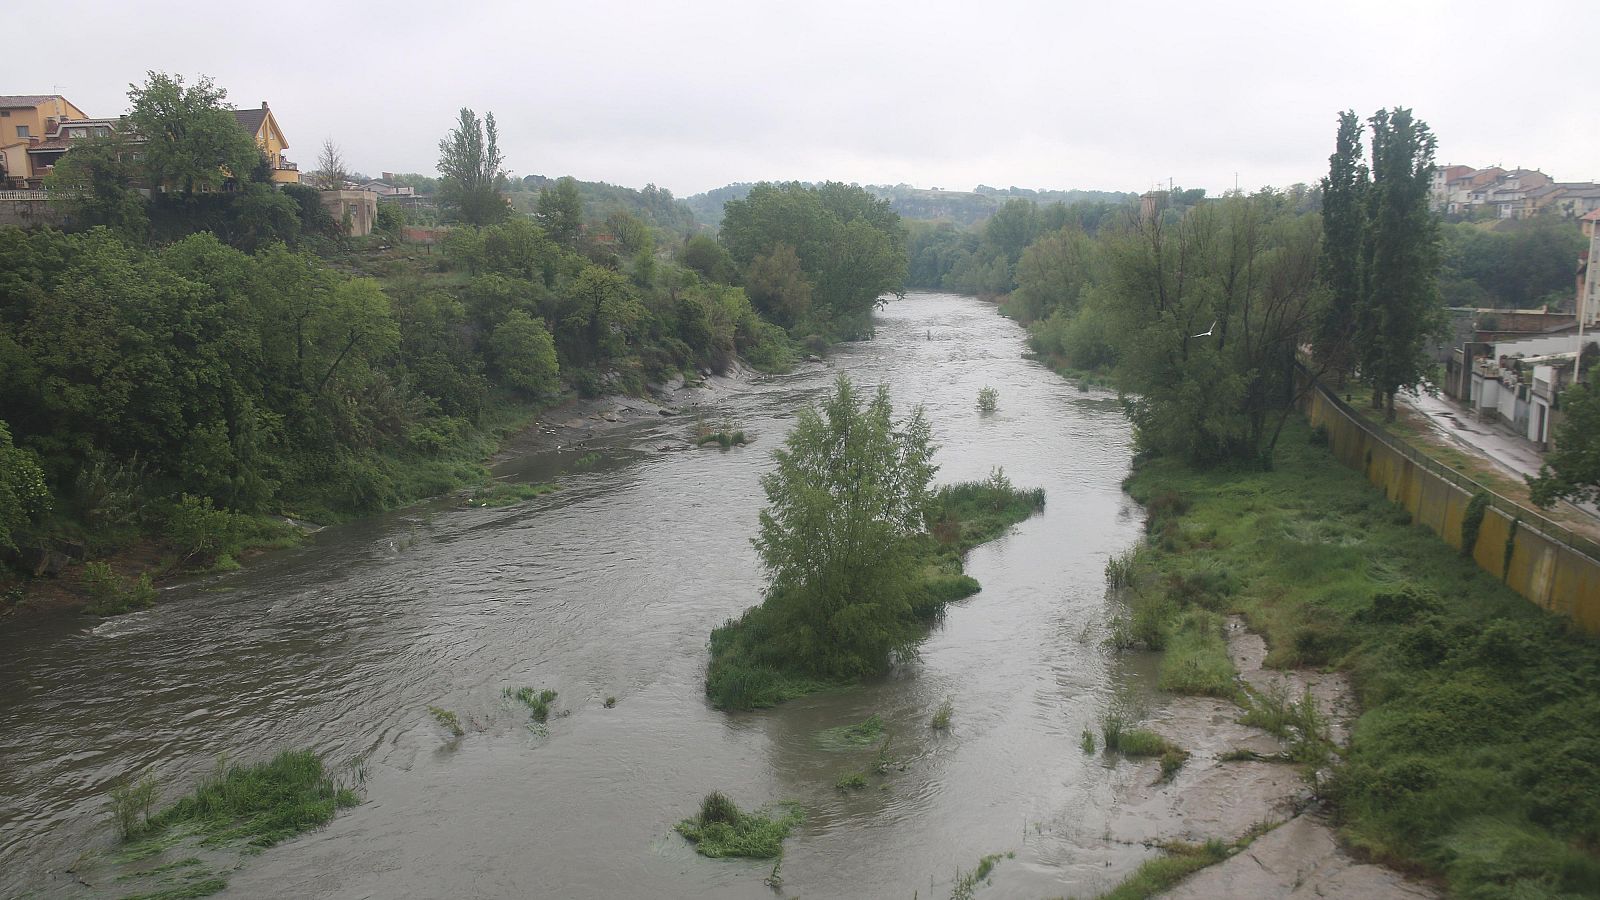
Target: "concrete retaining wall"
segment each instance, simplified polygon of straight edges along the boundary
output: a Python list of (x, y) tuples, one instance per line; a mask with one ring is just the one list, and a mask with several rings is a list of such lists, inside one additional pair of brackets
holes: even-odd
[[(1549, 610), (1567, 616), (1590, 634), (1600, 634), (1600, 560), (1566, 542), (1558, 527), (1500, 497), (1485, 512), (1472, 555), (1477, 564), (1523, 596)], [(1308, 392), (1304, 407), (1312, 424), (1326, 427), (1331, 450), (1342, 463), (1365, 474), (1370, 482), (1384, 491), (1389, 500), (1409, 510), (1414, 521), (1431, 529), (1451, 546), (1460, 549), (1466, 508), (1478, 486), (1461, 476), (1447, 477), (1383, 439), (1364, 421), (1320, 388)]]

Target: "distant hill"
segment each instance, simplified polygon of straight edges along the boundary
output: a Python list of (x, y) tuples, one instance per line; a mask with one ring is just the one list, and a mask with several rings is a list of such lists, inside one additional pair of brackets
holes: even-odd
[[(980, 224), (994, 214), (1009, 199), (1022, 198), (1043, 204), (1053, 203), (1102, 202), (1118, 204), (1136, 202), (1137, 193), (1084, 190), (1037, 190), (1014, 187), (1000, 189), (982, 185), (969, 192), (918, 188), (905, 184), (891, 185), (868, 185), (864, 188), (879, 198), (889, 200), (896, 212), (908, 219), (949, 221), (964, 227)], [(743, 199), (754, 185), (750, 183), (736, 183), (685, 198), (682, 202), (692, 210), (697, 221), (713, 227), (721, 224), (723, 206), (728, 200)]]
[[(670, 190), (650, 184), (641, 190), (600, 182), (578, 181), (579, 195), (583, 202), (585, 222), (593, 223), (602, 222), (615, 211), (627, 211), (648, 224), (667, 230), (688, 233), (696, 230), (697, 218), (689, 205), (673, 196)], [(539, 175), (529, 175), (522, 178), (510, 195), (514, 207), (520, 211), (532, 213), (536, 208), (539, 191), (547, 185), (553, 185), (557, 179)], [(720, 206), (717, 214), (720, 221)]]

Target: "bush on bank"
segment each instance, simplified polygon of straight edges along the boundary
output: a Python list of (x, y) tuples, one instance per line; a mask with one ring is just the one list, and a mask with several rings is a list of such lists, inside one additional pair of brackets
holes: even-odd
[(1327, 791), (1337, 810), (1345, 838), (1355, 847), (1390, 865), (1444, 875), (1454, 894), (1470, 897), (1593, 897), (1600, 886), (1600, 642), (1527, 602), (1461, 556), (1312, 441), (1310, 428), (1296, 418), (1288, 427), (1271, 471), (1192, 468), (1170, 458), (1142, 461), (1125, 486), (1149, 511), (1149, 541), (1132, 559), (1134, 619), (1159, 641), (1193, 629), (1196, 610), (1239, 611), (1268, 639), (1271, 665), (1339, 666), (1351, 672), (1363, 710)]

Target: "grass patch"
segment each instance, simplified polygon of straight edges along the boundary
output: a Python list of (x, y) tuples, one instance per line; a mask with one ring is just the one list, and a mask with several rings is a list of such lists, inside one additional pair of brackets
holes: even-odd
[[(1600, 682), (1600, 642), (1518, 596), (1394, 506), (1358, 472), (1347, 469), (1308, 438), (1312, 430), (1297, 417), (1287, 424), (1271, 469), (1190, 468), (1175, 459), (1142, 460), (1125, 487), (1151, 511), (1150, 534), (1127, 574), (1130, 605), (1166, 606), (1161, 623), (1217, 602), (1203, 594), (1187, 598), (1165, 588), (1175, 576), (1206, 570), (1227, 572), (1226, 606), (1241, 611), (1269, 643), (1268, 664), (1330, 666), (1349, 670), (1363, 713), (1353, 725), (1350, 744), (1322, 792), (1335, 806), (1344, 839), (1375, 859), (1444, 878), (1452, 894), (1464, 896), (1593, 895), (1600, 886), (1600, 720), (1594, 713)], [(1250, 698), (1247, 719), (1290, 736), (1291, 754), (1311, 761), (1328, 749), (1321, 739), (1296, 740), (1321, 730), (1306, 702), (1258, 695)]]
[(558, 696), (556, 691), (547, 689), (536, 691), (531, 687), (523, 687), (514, 692), (509, 688), (504, 689), (504, 696), (516, 699), (530, 710), (530, 716), (534, 722), (541, 723), (546, 722), (551, 711), (551, 705)]
[(1172, 842), (1162, 845), (1166, 855), (1146, 861), (1131, 875), (1111, 891), (1103, 895), (1101, 900), (1145, 900), (1166, 891), (1194, 872), (1227, 859), (1235, 850), (1234, 845), (1214, 839), (1200, 844)]
[(782, 851), (782, 842), (803, 819), (803, 812), (795, 804), (784, 804), (782, 814), (775, 816), (760, 812), (745, 812), (719, 791), (705, 796), (697, 816), (681, 820), (674, 829), (693, 843), (700, 854), (714, 859), (731, 856), (768, 859), (779, 857)]
[(1238, 695), (1238, 675), (1227, 651), (1221, 616), (1203, 609), (1189, 609), (1179, 615), (1166, 640), (1166, 651), (1161, 660), (1158, 685), (1161, 689), (1173, 693), (1231, 698)]
[(146, 572), (133, 579), (124, 578), (115, 574), (107, 563), (95, 561), (84, 564), (81, 576), (81, 582), (88, 597), (87, 612), (100, 616), (112, 616), (149, 608), (155, 604), (157, 596), (150, 574)]
[(884, 733), (884, 725), (880, 717), (875, 714), (860, 722), (850, 725), (826, 729), (817, 733), (814, 739), (815, 744), (822, 749), (833, 751), (847, 751), (875, 744)]
[(835, 787), (842, 791), (849, 791), (863, 789), (868, 785), (866, 773), (861, 772), (857, 772), (846, 775), (835, 782)]
[(1084, 729), (1081, 734), (1080, 745), (1082, 750), (1085, 755), (1090, 755), (1096, 752), (1096, 737), (1094, 732), (1089, 729)]
[(497, 508), (515, 505), (559, 489), (555, 485), (542, 483), (530, 484), (522, 483), (495, 482), (475, 490), (464, 500), (463, 505), (471, 507), (488, 508)]
[(958, 868), (950, 900), (972, 900), (979, 885), (986, 882), (996, 866), (1002, 859), (1015, 857), (1014, 851), (1003, 854), (997, 853), (983, 856), (972, 870), (964, 873)]
[[(946, 486), (937, 491), (926, 515), (927, 533), (916, 537), (914, 550), (923, 575), (911, 594), (908, 613), (898, 626), (907, 636), (906, 643), (914, 644), (949, 603), (970, 596), (979, 590), (978, 582), (963, 573), (962, 557), (968, 550), (1002, 535), (1007, 529), (1044, 508), (1044, 491), (1016, 488), (998, 468), (984, 481)], [(818, 691), (847, 686), (854, 680), (827, 677), (798, 667), (792, 658), (771, 648), (784, 646), (789, 628), (765, 603), (711, 631), (706, 691), (714, 707), (725, 709), (765, 708)]]
[(203, 845), (243, 842), (254, 847), (267, 848), (290, 837), (326, 825), (340, 809), (357, 805), (360, 800), (353, 789), (330, 776), (318, 755), (308, 750), (286, 751), (265, 762), (247, 766), (218, 764), (217, 769), (203, 780), (193, 794), (147, 818), (137, 829), (127, 834), (129, 839), (159, 838), (175, 829), (186, 829), (201, 836)]
[(930, 727), (936, 730), (948, 730), (953, 712), (953, 699), (947, 698), (935, 712), (930, 721)]
[(464, 735), (465, 731), (456, 713), (440, 707), (429, 705), (426, 710), (431, 714), (438, 724), (446, 729), (455, 737), (460, 737)]
[[(1159, 757), (1161, 768), (1160, 781), (1169, 781), (1188, 759), (1190, 754), (1154, 732), (1141, 728), (1133, 727), (1123, 713), (1114, 711), (1102, 718), (1101, 733), (1106, 752), (1119, 754), (1129, 758)], [(1084, 743), (1086, 749), (1092, 745), (1093, 733), (1085, 732), (1088, 738)]]

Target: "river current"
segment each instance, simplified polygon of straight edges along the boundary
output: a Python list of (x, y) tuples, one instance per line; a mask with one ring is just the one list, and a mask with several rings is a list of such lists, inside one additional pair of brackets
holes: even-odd
[[(324, 828), (243, 860), (224, 897), (941, 897), (986, 854), (1004, 853), (984, 897), (1090, 896), (1112, 885), (1149, 851), (1114, 840), (1108, 825), (1115, 791), (1130, 777), (1113, 761), (1081, 751), (1080, 735), (1131, 681), (1102, 643), (1109, 614), (1103, 564), (1137, 540), (1141, 513), (1119, 489), (1130, 462), (1130, 432), (1114, 397), (1081, 389), (1023, 357), (1024, 331), (975, 298), (916, 292), (881, 309), (875, 336), (789, 375), (681, 395), (711, 421), (729, 420), (756, 438), (747, 448), (680, 451), (695, 415), (634, 420), (580, 446), (511, 455), (496, 467), (501, 478), (559, 483), (561, 489), (514, 507), (470, 510), (446, 499), (318, 533), (299, 548), (267, 556), (242, 571), (165, 590), (156, 609), (100, 622), (82, 619), (6, 624), (0, 636), (0, 896), (118, 896), (115, 885), (78, 874), (113, 842), (105, 795), (126, 772), (152, 771), (174, 799), (221, 756), (252, 761), (281, 748), (311, 746), (333, 761), (366, 758), (365, 801)], [(940, 483), (982, 478), (999, 465), (1017, 486), (1046, 488), (1046, 510), (967, 557), (982, 592), (951, 607), (912, 660), (863, 688), (805, 698), (772, 710), (729, 715), (709, 708), (702, 691), (708, 631), (758, 600), (764, 579), (751, 544), (763, 498), (759, 483), (798, 408), (820, 397), (840, 372), (866, 387), (887, 384), (899, 413), (921, 403), (934, 426)], [(787, 842), (779, 892), (764, 883), (772, 863), (701, 858), (672, 828), (715, 788), (747, 807), (783, 800), (801, 803), (808, 818)], [(816, 732), (877, 715), (887, 724), (895, 766), (863, 790), (841, 792), (834, 782), (875, 762), (876, 748), (841, 753), (817, 743)], [(558, 690), (555, 712), (541, 731), (502, 692), (522, 686)], [(429, 705), (457, 712), (468, 734), (453, 740), (428, 714)], [(948, 731), (931, 730), (928, 719), (947, 697), (955, 709)], [(980, 414), (975, 397), (984, 385), (999, 390), (999, 411)]]

